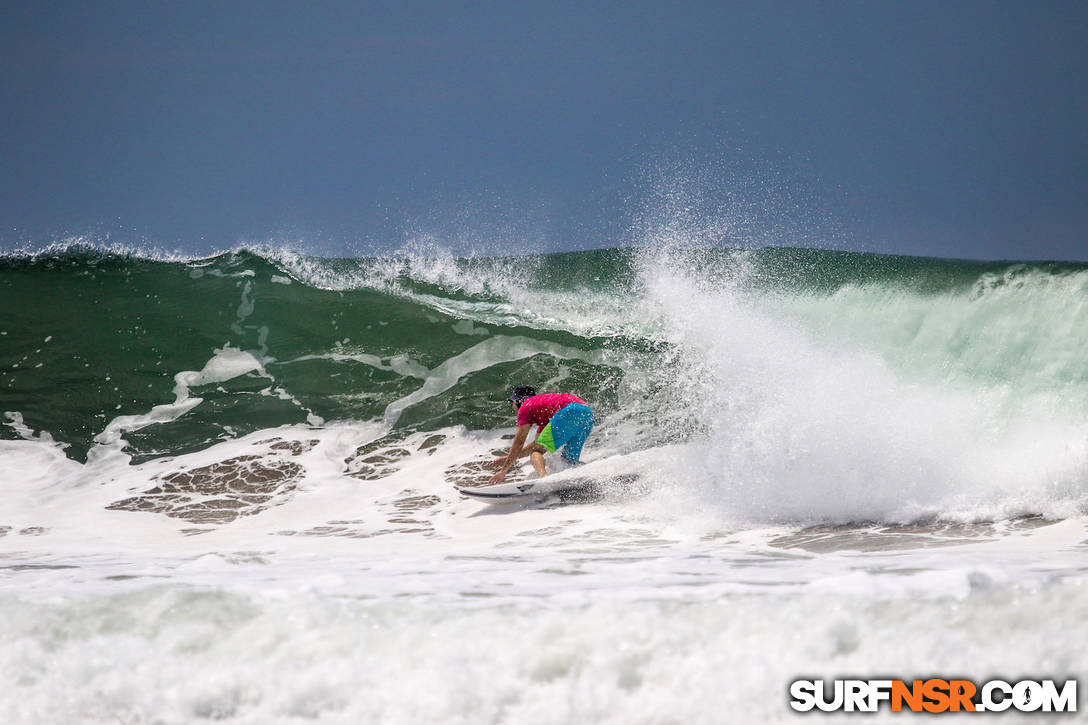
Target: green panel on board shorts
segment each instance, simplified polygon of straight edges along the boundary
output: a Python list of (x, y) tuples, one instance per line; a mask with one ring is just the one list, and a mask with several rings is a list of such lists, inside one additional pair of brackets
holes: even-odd
[(536, 443), (540, 444), (550, 452), (554, 453), (556, 450), (550, 421), (541, 432), (536, 440)]

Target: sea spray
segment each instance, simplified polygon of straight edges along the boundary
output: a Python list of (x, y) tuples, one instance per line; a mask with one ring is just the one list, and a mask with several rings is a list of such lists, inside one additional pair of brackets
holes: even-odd
[[(1030, 397), (1013, 409), (1007, 397), (985, 385), (959, 386), (946, 376), (905, 375), (886, 349), (827, 334), (794, 311), (813, 298), (811, 291), (774, 291), (772, 295), (751, 290), (743, 263), (724, 273), (715, 269), (715, 251), (683, 248), (674, 253), (650, 254), (641, 269), (649, 307), (659, 313), (667, 339), (675, 346), (673, 375), (683, 387), (688, 408), (703, 423), (705, 438), (691, 442), (685, 479), (699, 481), (695, 496), (699, 501), (718, 500), (726, 513), (751, 521), (818, 521), (911, 520), (936, 516), (966, 519), (1013, 516), (1042, 511), (1064, 516), (1084, 509), (1088, 471), (1085, 447), (1088, 431), (1083, 411), (1073, 410), (1058, 416), (1055, 405), (1083, 386), (1083, 380), (1068, 380), (1068, 368), (1050, 385), (1046, 402)], [(1066, 328), (1063, 320), (1052, 330), (1033, 329), (1029, 334), (1041, 345), (1059, 345)], [(924, 303), (901, 284), (895, 292), (908, 308)], [(962, 292), (979, 307), (992, 304), (972, 287)], [(947, 357), (960, 350), (961, 338), (945, 339)], [(1008, 375), (1028, 375), (1032, 359), (1013, 370)], [(1070, 284), (1054, 284), (1056, 295), (1068, 297)], [(942, 295), (928, 303), (940, 309), (949, 303)], [(815, 300), (831, 315), (827, 298)], [(1033, 309), (1025, 316), (1037, 322)]]

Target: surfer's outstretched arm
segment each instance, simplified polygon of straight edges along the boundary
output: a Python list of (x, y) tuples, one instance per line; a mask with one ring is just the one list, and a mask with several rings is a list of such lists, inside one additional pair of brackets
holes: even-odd
[(490, 479), (490, 483), (497, 483), (502, 481), (505, 477), (508, 470), (521, 455), (526, 455), (531, 452), (536, 443), (532, 444), (522, 450), (531, 428), (531, 424), (526, 424), (518, 427), (509, 452), (504, 458), (499, 458), (492, 461), (491, 466), (499, 466), (499, 471)]

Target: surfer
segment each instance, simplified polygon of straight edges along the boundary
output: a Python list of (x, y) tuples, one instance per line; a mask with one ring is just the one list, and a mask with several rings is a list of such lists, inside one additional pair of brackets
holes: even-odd
[[(516, 387), (507, 399), (512, 405), (517, 414), (518, 427), (508, 455), (492, 460), (488, 465), (499, 470), (490, 480), (491, 484), (499, 483), (504, 479), (509, 469), (518, 458), (528, 455), (539, 478), (546, 476), (543, 454), (563, 448), (562, 458), (569, 463), (577, 463), (583, 446), (594, 425), (593, 413), (587, 404), (577, 396), (561, 393), (536, 394), (536, 390), (532, 386), (522, 385)], [(539, 426), (534, 442), (524, 445), (533, 424)]]

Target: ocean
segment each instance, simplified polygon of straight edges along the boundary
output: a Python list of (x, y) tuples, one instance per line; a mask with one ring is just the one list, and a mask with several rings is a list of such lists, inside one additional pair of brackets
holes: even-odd
[[(632, 248), (516, 257), (459, 257), (437, 250), (358, 259), (319, 258), (283, 249), (238, 249), (200, 259), (70, 244), (0, 257), (0, 706), (6, 722), (718, 723), (794, 721), (788, 686), (798, 678), (1086, 679), (1088, 664), (1088, 264), (944, 260), (803, 249)], [(475, 467), (508, 445), (515, 423), (506, 396), (518, 384), (580, 395), (597, 414), (579, 473), (596, 481), (591, 493), (490, 506), (458, 495), (453, 482), (486, 479)], [(874, 720), (911, 719), (884, 709)], [(1012, 711), (1002, 722), (1038, 719)]]

